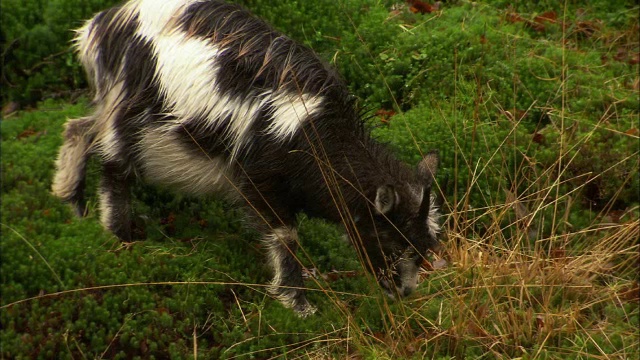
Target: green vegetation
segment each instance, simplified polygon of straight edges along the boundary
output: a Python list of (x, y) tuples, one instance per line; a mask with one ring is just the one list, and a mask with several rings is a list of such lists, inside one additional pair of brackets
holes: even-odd
[(79, 64), (75, 61), (73, 53), (70, 48), (70, 42), (73, 36), (73, 30), (81, 26), (83, 20), (90, 18), (96, 12), (121, 2), (117, 0), (53, 0), (43, 1), (3, 0), (0, 4), (0, 44), (2, 44), (2, 102), (13, 100), (28, 106), (45, 97), (67, 97), (80, 87), (87, 86)]
[(69, 29), (108, 2), (53, 1), (49, 2), (2, 1), (3, 101), (29, 102), (56, 93), (66, 99), (41, 101), (35, 110), (8, 115), (1, 121), (2, 155), (0, 268), (1, 272), (0, 337), (2, 358), (347, 358), (367, 359), (482, 358), (566, 359), (639, 357), (640, 293), (638, 272), (640, 224), (638, 28), (638, 5), (631, 1), (554, 2), (468, 1), (443, 2), (434, 12), (422, 14), (401, 1), (282, 1), (244, 0), (246, 5), (282, 31), (312, 47), (338, 68), (362, 103), (371, 110), (374, 135), (391, 146), (401, 159), (415, 164), (428, 149), (439, 149), (443, 160), (438, 182), (443, 196), (443, 251), (430, 260), (447, 259), (426, 263), (417, 294), (403, 302), (390, 303), (356, 259), (355, 253), (336, 226), (301, 217), (301, 262), (317, 275), (308, 277), (309, 297), (320, 309), (317, 315), (301, 321), (265, 293), (269, 275), (256, 234), (242, 226), (243, 213), (221, 200), (184, 198), (144, 185), (135, 186), (136, 210), (147, 240), (122, 245), (99, 225), (95, 189), (98, 179), (98, 163), (90, 163), (88, 182), (89, 217), (74, 219), (69, 208), (48, 194), (64, 121), (89, 112), (85, 96), (71, 101), (65, 95), (85, 84), (77, 64), (65, 49)]

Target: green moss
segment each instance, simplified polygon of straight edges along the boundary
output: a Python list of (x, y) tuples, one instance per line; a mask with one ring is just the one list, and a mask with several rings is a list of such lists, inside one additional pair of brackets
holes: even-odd
[[(89, 217), (76, 220), (68, 208), (49, 194), (54, 162), (64, 121), (87, 114), (87, 100), (72, 104), (50, 101), (39, 104), (37, 111), (26, 111), (3, 119), (0, 129), (2, 138), (0, 267), (2, 279), (1, 328), (2, 358), (185, 358), (193, 355), (195, 330), (199, 358), (294, 357), (317, 354), (340, 358), (353, 355), (368, 358), (476, 358), (494, 351), (508, 357), (557, 358), (613, 354), (634, 358), (639, 315), (637, 304), (594, 298), (591, 293), (553, 283), (527, 289), (531, 302), (515, 305), (520, 293), (518, 274), (495, 279), (497, 285), (474, 288), (484, 269), (459, 270), (455, 264), (447, 271), (431, 275), (407, 302), (389, 303), (370, 275), (366, 274), (339, 228), (300, 216), (301, 261), (324, 274), (338, 269), (346, 276), (307, 282), (309, 297), (320, 309), (318, 315), (302, 321), (264, 293), (269, 276), (256, 234), (243, 228), (242, 212), (222, 201), (175, 196), (162, 189), (139, 185), (135, 189), (135, 211), (146, 230), (147, 239), (125, 247), (100, 227), (96, 212), (98, 163), (90, 162), (88, 177)], [(506, 190), (518, 193), (529, 210), (537, 208), (531, 227), (537, 231), (522, 250), (527, 254), (543, 254), (556, 245), (553, 235), (579, 233), (565, 249), (573, 256), (605, 236), (587, 231), (612, 209), (624, 210), (623, 222), (638, 221), (639, 173), (637, 159), (638, 99), (635, 87), (638, 66), (616, 58), (620, 47), (632, 55), (639, 50), (628, 33), (637, 23), (637, 6), (627, 1), (583, 4), (548, 2), (444, 2), (437, 14), (415, 14), (402, 7), (396, 12), (390, 10), (395, 1), (242, 1), (246, 5), (287, 34), (317, 50), (323, 58), (335, 64), (363, 105), (372, 111), (393, 109), (397, 114), (382, 122), (376, 115), (370, 120), (374, 136), (413, 166), (427, 150), (439, 149), (442, 163), (437, 180), (447, 202), (475, 220), (466, 236), (476, 245), (499, 253), (516, 245), (482, 236), (497, 220), (483, 210), (507, 202)], [(19, 72), (66, 48), (70, 28), (106, 2), (96, 1), (84, 5), (62, 0), (50, 2), (2, 1), (3, 71), (14, 86), (3, 97), (27, 102), (85, 84), (78, 65), (69, 53), (58, 55), (26, 77)], [(584, 307), (577, 318), (582, 331), (561, 330), (538, 338), (534, 314), (572, 314), (574, 305)], [(515, 12), (528, 21), (551, 9), (572, 28), (549, 23), (541, 33), (524, 22), (508, 22), (507, 13)], [(515, 210), (507, 208), (498, 225), (506, 240), (520, 236)], [(531, 322), (531, 334), (510, 334), (495, 314), (512, 313), (516, 322)], [(484, 304), (491, 309), (485, 318), (474, 320), (487, 334), (475, 335), (464, 317)], [(591, 284), (600, 288), (602, 279), (629, 279), (636, 274), (604, 274)], [(579, 20), (596, 30), (589, 37), (574, 28)], [(494, 337), (502, 344), (494, 346), (485, 339)], [(623, 253), (613, 263), (629, 262)], [(5, 50), (17, 38), (21, 46)]]

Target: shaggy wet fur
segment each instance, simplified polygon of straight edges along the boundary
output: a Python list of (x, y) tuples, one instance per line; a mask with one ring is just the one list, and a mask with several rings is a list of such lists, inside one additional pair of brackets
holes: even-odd
[(281, 34), (240, 7), (219, 1), (169, 0), (165, 1), (137, 0), (99, 13), (76, 32), (77, 51), (95, 92), (93, 115), (67, 123), (65, 141), (59, 153), (53, 193), (72, 204), (79, 215), (86, 213), (83, 196), (85, 163), (91, 154), (100, 157), (103, 171), (99, 190), (101, 222), (124, 242), (131, 239), (131, 202), (128, 188), (134, 177), (194, 194), (222, 193), (245, 204), (259, 221), (275, 276), (270, 290), (283, 304), (306, 316), (315, 310), (304, 297), (301, 267), (294, 254), (297, 247), (296, 214), (302, 212), (343, 224), (368, 269), (377, 275), (381, 285), (393, 296), (406, 296), (415, 288), (419, 263), (435, 242), (439, 227), (430, 189), (438, 162), (435, 154), (428, 155), (417, 172), (396, 160), (386, 148), (371, 139), (352, 97), (336, 72), (306, 47)]

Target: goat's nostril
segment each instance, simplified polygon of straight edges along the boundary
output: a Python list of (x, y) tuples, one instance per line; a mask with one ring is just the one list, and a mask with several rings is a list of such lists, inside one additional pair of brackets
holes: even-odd
[(402, 292), (402, 296), (405, 297), (409, 296), (413, 291), (413, 289), (409, 287), (405, 287)]

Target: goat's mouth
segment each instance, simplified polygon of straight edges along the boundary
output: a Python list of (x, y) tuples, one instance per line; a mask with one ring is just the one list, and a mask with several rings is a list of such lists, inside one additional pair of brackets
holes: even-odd
[(388, 269), (379, 269), (377, 276), (377, 281), (390, 299), (397, 300), (408, 296), (417, 288), (419, 267), (417, 266), (416, 262), (407, 257), (403, 257), (394, 263), (394, 265)]
[(395, 301), (409, 296), (415, 289), (417, 285), (417, 282), (409, 280), (410, 281), (400, 281), (396, 282), (392, 277), (384, 276), (383, 274), (379, 274), (378, 278), (378, 282), (385, 293), (391, 300)]
[(381, 287), (385, 293), (390, 299), (394, 301), (398, 299), (397, 298), (396, 294), (397, 288), (393, 282), (383, 277), (378, 277), (378, 282)]

